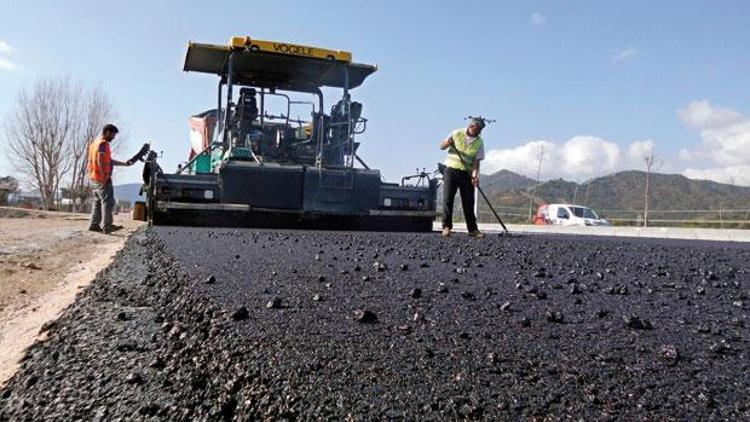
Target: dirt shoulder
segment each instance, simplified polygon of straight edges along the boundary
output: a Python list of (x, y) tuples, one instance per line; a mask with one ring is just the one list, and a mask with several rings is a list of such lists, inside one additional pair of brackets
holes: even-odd
[(43, 324), (55, 319), (73, 300), (77, 292), (92, 281), (97, 272), (109, 265), (113, 256), (122, 246), (127, 238), (141, 224), (131, 220), (129, 215), (118, 215), (115, 219), (116, 223), (124, 225), (124, 229), (111, 235), (88, 232), (88, 216), (80, 214), (31, 211), (0, 207), (0, 386), (16, 371), (18, 359), (22, 356), (22, 351), (40, 337), (38, 333)]

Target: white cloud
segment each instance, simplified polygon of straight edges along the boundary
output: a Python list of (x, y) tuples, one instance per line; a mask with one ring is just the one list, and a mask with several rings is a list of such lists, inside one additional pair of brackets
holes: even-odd
[(529, 19), (529, 23), (534, 26), (538, 26), (537, 27), (546, 25), (547, 20), (546, 18), (543, 14), (536, 12), (532, 14), (531, 14)]
[(635, 162), (643, 160), (645, 156), (649, 155), (650, 153), (655, 152), (655, 147), (654, 142), (650, 140), (644, 141), (636, 141), (632, 143), (629, 148), (628, 155), (631, 160)]
[(608, 172), (616, 169), (620, 161), (620, 149), (618, 145), (600, 138), (589, 136), (578, 136), (571, 139), (565, 143), (560, 151), (560, 155), (562, 159), (562, 165), (566, 172), (571, 172), (570, 174), (576, 178), (593, 176), (604, 170)]
[(490, 173), (503, 169), (507, 169), (531, 177), (535, 177), (539, 163), (538, 159), (541, 148), (545, 148), (542, 166), (542, 178), (556, 178), (560, 177), (580, 181), (617, 171), (628, 167), (632, 162), (623, 156), (620, 148), (616, 143), (592, 136), (576, 136), (564, 143), (560, 144), (546, 140), (531, 141), (514, 148), (489, 150), (483, 163), (483, 172)]
[(692, 127), (703, 130), (706, 129), (714, 129), (723, 127), (745, 120), (741, 114), (734, 110), (727, 108), (713, 106), (709, 101), (703, 100), (692, 102), (685, 108), (678, 111), (678, 115), (683, 122)]
[(8, 71), (12, 71), (18, 68), (17, 67), (14, 63), (13, 63), (9, 61), (2, 59), (0, 59), (0, 71), (4, 70)]
[(1, 40), (0, 41), (0, 53), (11, 53), (15, 51), (9, 44)]
[(690, 168), (683, 171), (683, 175), (689, 178), (710, 180), (722, 183), (744, 186), (750, 186), (750, 165), (741, 165), (737, 166), (721, 167), (700, 169)]
[[(485, 159), (482, 163), (482, 172), (492, 173), (501, 169), (506, 169), (530, 176), (536, 175), (539, 151), (543, 148), (545, 157), (556, 156), (557, 145), (549, 141), (543, 140), (537, 140), (528, 142), (515, 148), (489, 150), (485, 155)], [(545, 163), (549, 161), (548, 157), (543, 159)], [(543, 163), (543, 172), (546, 167)]]
[[(639, 140), (623, 145), (594, 136), (576, 136), (563, 143), (547, 140), (533, 140), (512, 148), (487, 150), (482, 169), (485, 174), (506, 169), (534, 178), (536, 175), (540, 150), (544, 147), (544, 155), (541, 176), (544, 180), (562, 177), (569, 180), (581, 181), (623, 170), (644, 170), (644, 156), (658, 148), (653, 140)], [(750, 187), (750, 118), (737, 111), (728, 108), (715, 106), (706, 100), (693, 102), (677, 113), (686, 125), (699, 131), (702, 141), (699, 147), (691, 149), (679, 149), (673, 158), (660, 155), (658, 171), (681, 173), (689, 178), (704, 179)]]
[(615, 53), (612, 57), (612, 61), (615, 63), (623, 63), (632, 59), (638, 54), (637, 50), (632, 47), (627, 47)]
[(727, 183), (750, 186), (750, 118), (733, 109), (716, 106), (705, 100), (691, 102), (686, 108), (677, 111), (679, 117), (687, 126), (699, 131), (701, 139), (701, 144), (693, 150), (680, 150), (679, 155), (681, 159), (692, 164), (700, 162), (706, 165), (702, 168), (690, 167), (684, 170), (683, 174), (688, 177), (706, 179)]
[[(10, 61), (1, 57), (0, 58), (0, 71), (11, 71), (17, 69), (16, 65)], [(0, 54), (6, 54), (13, 53), (15, 50), (7, 43), (1, 40), (0, 41)]]
[(678, 111), (679, 116), (685, 124), (699, 131), (703, 144), (693, 153), (706, 157), (717, 167), (750, 165), (750, 119), (737, 111), (727, 108), (713, 106), (710, 102), (704, 100), (691, 102), (686, 108)]
[(683, 148), (678, 151), (678, 157), (681, 161), (686, 162), (691, 162), (696, 160), (701, 157), (696, 153)]

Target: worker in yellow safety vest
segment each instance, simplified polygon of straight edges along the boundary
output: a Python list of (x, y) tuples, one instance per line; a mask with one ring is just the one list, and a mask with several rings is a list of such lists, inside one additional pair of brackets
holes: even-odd
[(123, 162), (112, 159), (110, 144), (115, 138), (119, 131), (114, 124), (106, 124), (103, 129), (101, 136), (93, 140), (89, 146), (87, 159), (88, 174), (93, 192), (93, 201), (89, 229), (91, 231), (108, 234), (122, 228), (122, 226), (113, 224), (113, 213), (115, 202), (112, 174), (114, 166), (130, 166), (134, 162), (130, 160)]
[(443, 177), (443, 205), (442, 236), (447, 237), (451, 236), (453, 226), (452, 221), (454, 200), (457, 190), (460, 191), (462, 206), (469, 236), (481, 239), (485, 235), (478, 230), (474, 209), (475, 199), (474, 189), (479, 186), (480, 168), (480, 162), (484, 157), (484, 149), (483, 140), (480, 136), (486, 122), (480, 118), (472, 118), (467, 128), (457, 129), (441, 142), (440, 149), (444, 150), (448, 149), (448, 154), (444, 162), (446, 168)]

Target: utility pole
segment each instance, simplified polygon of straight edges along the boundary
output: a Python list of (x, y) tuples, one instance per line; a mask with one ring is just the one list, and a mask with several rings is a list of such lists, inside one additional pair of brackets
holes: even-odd
[(649, 206), (650, 184), (650, 167), (647, 163), (647, 168), (645, 188), (644, 203), (644, 219), (643, 226), (646, 227), (648, 226), (648, 214)]
[(533, 188), (532, 194), (529, 199), (529, 212), (528, 221), (532, 223), (532, 210), (533, 200), (536, 194), (536, 190), (540, 180), (540, 175), (543, 161), (544, 151), (544, 144), (541, 144), (538, 156), (538, 166), (536, 176), (536, 181)]
[(588, 206), (589, 196), (591, 184), (591, 180), (590, 180), (586, 182), (585, 199), (583, 206)]

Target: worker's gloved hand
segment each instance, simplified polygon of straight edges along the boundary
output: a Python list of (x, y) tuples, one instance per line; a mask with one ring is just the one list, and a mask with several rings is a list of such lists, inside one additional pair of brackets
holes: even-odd
[(131, 159), (132, 160), (128, 160), (124, 163), (128, 166), (132, 166), (134, 163), (135, 162)]

